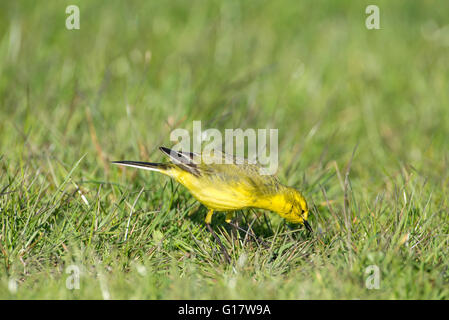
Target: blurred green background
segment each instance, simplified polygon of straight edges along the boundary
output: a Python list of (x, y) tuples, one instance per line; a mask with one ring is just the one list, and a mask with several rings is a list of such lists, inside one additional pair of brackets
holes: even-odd
[[(2, 298), (254, 298), (448, 298), (447, 218), (449, 109), (449, 35), (448, 18), (449, 3), (442, 1), (230, 1), (1, 1), (0, 10), (0, 182), (1, 245), (0, 294)], [(277, 216), (266, 214), (270, 222), (258, 221), (254, 226), (256, 234), (271, 243), (270, 250), (233, 238), (237, 236), (218, 214), (213, 223), (241, 270), (222, 264), (218, 249), (203, 225), (204, 207), (190, 214), (195, 203), (186, 191), (160, 175), (109, 166), (109, 160), (159, 161), (163, 158), (156, 148), (171, 145), (169, 134), (175, 128), (192, 129), (192, 120), (201, 120), (204, 128), (279, 128), (279, 178), (285, 183), (303, 190), (313, 210), (311, 220), (317, 235), (311, 239), (301, 230), (294, 232)], [(87, 267), (81, 290), (67, 290), (65, 268), (72, 263)], [(364, 268), (378, 264), (383, 276), (379, 291), (366, 289)], [(375, 3), (380, 8), (380, 30), (367, 30), (365, 7)], [(75, 4), (80, 8), (80, 30), (66, 30), (66, 6)], [(241, 225), (247, 228), (252, 216), (246, 212)]]

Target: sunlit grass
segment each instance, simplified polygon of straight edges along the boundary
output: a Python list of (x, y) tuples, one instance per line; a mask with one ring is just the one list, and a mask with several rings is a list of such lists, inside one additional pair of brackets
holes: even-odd
[[(319, 1), (312, 6), (295, 1), (257, 2), (217, 1), (169, 2), (71, 1), (48, 4), (33, 1), (5, 2), (0, 5), (0, 298), (70, 299), (74, 298), (151, 299), (326, 299), (330, 298), (449, 299), (448, 247), (448, 147), (449, 125), (446, 21), (444, 3), (380, 1), (381, 30), (366, 30), (364, 20), (366, 3)], [(225, 264), (219, 247), (203, 224), (206, 209), (199, 206), (184, 188), (155, 173), (111, 167), (109, 160), (163, 160), (157, 147), (173, 145), (168, 136), (174, 128), (192, 129), (192, 120), (201, 120), (204, 128), (279, 128), (279, 177), (284, 183), (302, 189), (312, 209), (310, 221), (316, 232), (313, 236), (267, 212), (257, 219), (253, 211), (237, 212), (234, 222), (248, 234), (225, 223), (223, 213), (214, 215), (213, 226), (231, 256), (232, 264)], [(71, 3), (81, 6), (81, 30), (68, 31), (65, 27), (65, 7)], [(375, 265), (380, 269), (379, 289), (367, 289), (368, 267)], [(76, 266), (81, 272), (79, 290), (68, 290), (69, 266)]]

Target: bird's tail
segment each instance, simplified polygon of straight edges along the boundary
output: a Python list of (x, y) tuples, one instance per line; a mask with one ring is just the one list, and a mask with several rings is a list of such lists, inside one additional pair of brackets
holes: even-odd
[(113, 161), (112, 163), (118, 165), (132, 167), (147, 170), (155, 171), (170, 175), (169, 172), (173, 167), (173, 164), (157, 163), (144, 162), (136, 161)]

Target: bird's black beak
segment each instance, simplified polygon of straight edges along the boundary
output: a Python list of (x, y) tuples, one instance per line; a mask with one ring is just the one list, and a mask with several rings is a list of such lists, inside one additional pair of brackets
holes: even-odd
[(312, 233), (313, 233), (313, 229), (312, 228), (308, 222), (307, 220), (303, 220), (304, 225), (309, 232)]

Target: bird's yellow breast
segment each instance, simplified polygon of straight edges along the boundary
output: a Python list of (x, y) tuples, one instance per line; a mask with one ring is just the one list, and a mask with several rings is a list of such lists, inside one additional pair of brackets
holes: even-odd
[(201, 177), (196, 177), (189, 173), (181, 172), (177, 172), (174, 178), (188, 189), (195, 198), (209, 208), (219, 211), (229, 211), (242, 209), (250, 206), (254, 206), (256, 200), (253, 193), (243, 184), (221, 181), (215, 181), (212, 179)]

